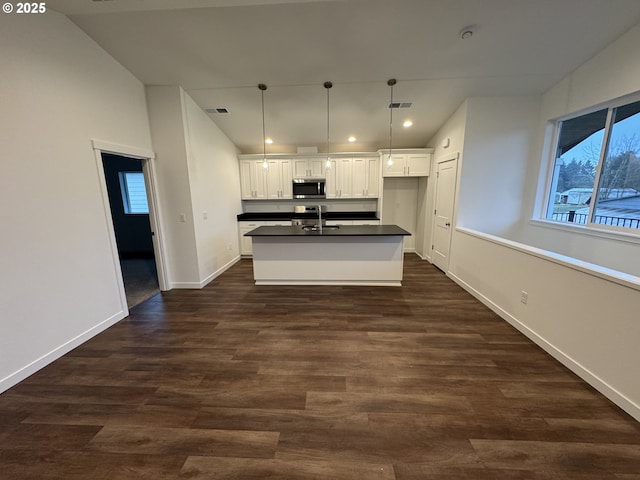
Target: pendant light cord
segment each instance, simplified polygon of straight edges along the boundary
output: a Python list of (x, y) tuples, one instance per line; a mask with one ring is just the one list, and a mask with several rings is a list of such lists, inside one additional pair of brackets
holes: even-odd
[(261, 91), (261, 96), (262, 118), (262, 125), (263, 147), (263, 168), (268, 169), (268, 164), (266, 158), (266, 140), (265, 119), (264, 96), (264, 91), (267, 90), (267, 86), (264, 84), (259, 84), (258, 87)]
[(261, 96), (262, 118), (262, 125), (263, 147), (263, 158), (266, 162), (266, 139), (265, 120), (264, 97), (264, 92), (268, 87), (264, 84), (259, 84), (258, 87), (261, 91)]
[(330, 168), (330, 140), (330, 99), (329, 90), (333, 86), (332, 82), (327, 81), (323, 84), (326, 90), (327, 112), (327, 129), (326, 152), (327, 158), (326, 163), (326, 168)]
[(389, 134), (389, 144), (388, 161), (390, 165), (391, 163), (392, 141), (392, 134), (393, 112), (393, 88), (396, 83), (396, 79), (390, 79), (387, 83), (390, 87), (390, 102), (389, 107), (390, 111)]

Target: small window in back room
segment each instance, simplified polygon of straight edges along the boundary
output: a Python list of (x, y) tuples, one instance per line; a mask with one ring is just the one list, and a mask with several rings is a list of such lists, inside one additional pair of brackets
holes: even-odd
[(144, 174), (141, 172), (119, 172), (119, 176), (123, 201), (124, 211), (127, 214), (148, 214), (149, 212), (144, 178)]

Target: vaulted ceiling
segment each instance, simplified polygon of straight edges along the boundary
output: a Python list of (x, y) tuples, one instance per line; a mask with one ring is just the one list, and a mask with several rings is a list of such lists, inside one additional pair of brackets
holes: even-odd
[[(204, 109), (226, 108), (229, 113), (209, 113), (212, 119), (244, 153), (262, 152), (261, 92), (256, 85), (264, 83), (266, 135), (274, 140), (268, 152), (290, 152), (301, 146), (316, 146), (324, 152), (327, 140), (327, 90), (322, 86), (326, 80), (334, 83), (329, 92), (330, 151), (365, 151), (389, 146), (390, 90), (386, 80), (396, 78), (394, 101), (412, 104), (409, 108), (393, 109), (393, 148), (424, 147), (435, 132), (468, 96), (539, 95), (640, 21), (639, 0), (212, 0), (47, 0), (47, 6), (66, 15), (146, 85), (180, 85)], [(472, 25), (472, 38), (462, 39), (460, 32)], [(412, 128), (401, 127), (405, 118), (413, 121)], [(348, 144), (350, 134), (358, 140)]]

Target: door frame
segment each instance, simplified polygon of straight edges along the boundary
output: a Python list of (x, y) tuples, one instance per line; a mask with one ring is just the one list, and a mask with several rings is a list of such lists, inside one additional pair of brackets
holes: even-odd
[(103, 165), (102, 153), (106, 153), (141, 160), (142, 164), (149, 209), (149, 216), (159, 288), (162, 292), (168, 290), (168, 280), (164, 236), (161, 221), (160, 205), (157, 188), (157, 179), (155, 165), (155, 153), (149, 150), (92, 139), (91, 141), (100, 183), (105, 219), (107, 226), (114, 268), (118, 284), (121, 305), (126, 315), (128, 315), (128, 309), (115, 234)]
[(453, 152), (437, 159), (433, 162), (436, 168), (436, 179), (433, 198), (433, 206), (432, 223), (430, 244), (432, 248), (430, 250), (431, 261), (433, 264), (433, 249), (435, 238), (436, 212), (435, 207), (437, 203), (438, 189), (438, 168), (439, 164), (454, 160), (456, 169), (453, 196), (453, 202), (451, 216), (452, 227), (450, 231), (449, 240), (449, 254), (447, 258), (447, 267), (444, 274), (448, 274), (451, 254), (451, 242), (454, 229), (456, 224), (455, 219), (457, 215), (457, 201), (460, 152)]

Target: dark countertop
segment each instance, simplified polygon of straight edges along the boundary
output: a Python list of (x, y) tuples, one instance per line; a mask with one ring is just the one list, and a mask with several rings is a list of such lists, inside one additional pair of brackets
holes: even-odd
[(345, 225), (338, 228), (324, 227), (321, 234), (320, 231), (308, 231), (299, 226), (261, 226), (245, 234), (245, 236), (256, 237), (260, 236), (265, 237), (281, 236), (296, 237), (334, 236), (409, 236), (412, 234), (396, 225)]
[[(305, 213), (297, 213), (291, 212), (254, 212), (244, 213), (237, 215), (237, 221), (276, 221), (296, 219), (304, 219), (306, 218), (313, 219), (317, 218), (317, 214)], [(378, 220), (375, 211), (345, 212), (332, 212), (323, 212), (323, 218), (329, 220)]]

